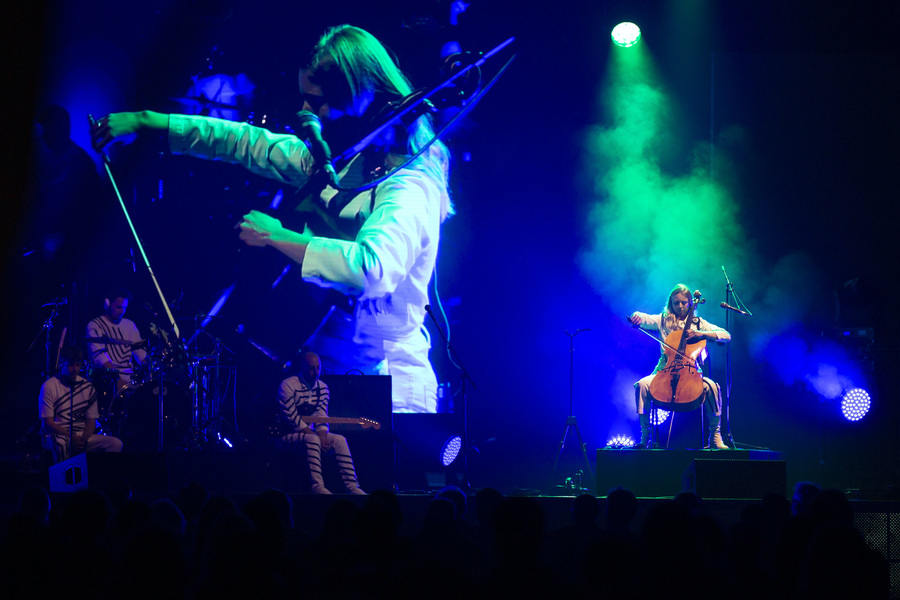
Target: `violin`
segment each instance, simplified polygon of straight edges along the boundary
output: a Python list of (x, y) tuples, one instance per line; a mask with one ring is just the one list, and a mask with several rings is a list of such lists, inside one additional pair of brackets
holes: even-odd
[(666, 366), (655, 374), (651, 382), (649, 390), (651, 396), (661, 409), (672, 411), (690, 411), (699, 407), (704, 397), (703, 377), (697, 365), (697, 358), (706, 346), (705, 339), (695, 343), (687, 343), (688, 333), (693, 322), (695, 305), (706, 303), (699, 291), (694, 291), (694, 300), (685, 319), (685, 327), (681, 330), (672, 331), (666, 338), (663, 345), (666, 358)]

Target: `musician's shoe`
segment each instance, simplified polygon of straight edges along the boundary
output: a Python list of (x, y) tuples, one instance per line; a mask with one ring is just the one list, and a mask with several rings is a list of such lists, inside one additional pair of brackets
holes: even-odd
[(320, 483), (313, 483), (311, 487), (311, 491), (316, 494), (329, 495), (333, 494), (322, 484)]
[(368, 494), (357, 485), (347, 485), (347, 493), (354, 495), (366, 495)]
[(639, 414), (639, 419), (641, 435), (639, 443), (634, 448), (643, 449), (650, 448), (651, 434), (652, 433), (649, 414)]
[(731, 448), (724, 443), (720, 433), (721, 432), (717, 431), (710, 435), (709, 442), (707, 449), (713, 449), (726, 450)]

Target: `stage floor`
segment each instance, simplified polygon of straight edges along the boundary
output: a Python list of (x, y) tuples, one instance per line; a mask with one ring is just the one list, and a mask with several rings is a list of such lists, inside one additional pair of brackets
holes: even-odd
[[(23, 471), (21, 463), (0, 459), (0, 522), (3, 528), (16, 509), (22, 491), (32, 485), (61, 488), (81, 478), (86, 477), (91, 488), (103, 491), (121, 481), (127, 481), (134, 499), (149, 503), (164, 497), (176, 501), (179, 489), (191, 482), (201, 483), (211, 496), (230, 498), (238, 508), (269, 487), (284, 490), (292, 501), (295, 526), (311, 537), (319, 536), (329, 508), (338, 501), (349, 501), (363, 507), (367, 497), (336, 493), (330, 496), (306, 493), (306, 473), (296, 465), (265, 453), (225, 452), (173, 452), (88, 455), (76, 474), (72, 464), (57, 466), (56, 483), (50, 469)], [(783, 461), (778, 453), (752, 454), (748, 451), (632, 450), (597, 450), (596, 490), (590, 490), (603, 501), (608, 491), (620, 486), (630, 489), (638, 496), (638, 512), (633, 529), (639, 532), (646, 515), (657, 505), (685, 490), (694, 489), (703, 499), (704, 508), (725, 530), (738, 523), (745, 509), (759, 503), (762, 494), (781, 489), (787, 498)], [(890, 563), (891, 590), (900, 590), (900, 502), (876, 502), (850, 499), (855, 523), (869, 546), (881, 552)], [(574, 490), (547, 494), (538, 490), (496, 488), (506, 496), (530, 496), (542, 509), (547, 533), (571, 524), (571, 504), (576, 494), (589, 490)], [(419, 532), (435, 490), (396, 491), (402, 518), (399, 534), (412, 537)], [(56, 506), (66, 503), (71, 491), (51, 491), (51, 502)], [(474, 489), (470, 491), (467, 520), (475, 521)], [(331, 490), (339, 493), (341, 486), (332, 479)], [(362, 484), (370, 492), (380, 487)], [(79, 486), (68, 485), (72, 492)], [(713, 493), (732, 497), (716, 497)]]

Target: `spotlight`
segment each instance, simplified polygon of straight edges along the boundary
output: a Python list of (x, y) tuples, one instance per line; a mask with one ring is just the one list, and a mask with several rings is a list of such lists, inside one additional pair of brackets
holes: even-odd
[(392, 420), (396, 443), (397, 485), (400, 490), (414, 490), (437, 489), (445, 486), (458, 484), (464, 468), (463, 460), (462, 415), (453, 413), (394, 413)]
[(650, 420), (652, 425), (661, 425), (666, 422), (670, 414), (670, 411), (666, 411), (658, 408), (654, 408), (651, 412), (650, 416)]
[(635, 446), (635, 440), (630, 436), (626, 434), (619, 434), (614, 436), (608, 440), (606, 446), (610, 448), (631, 448)]
[(462, 438), (458, 435), (452, 435), (443, 445), (440, 452), (440, 461), (443, 467), (447, 467), (452, 464), (459, 454), (462, 447)]
[(640, 29), (636, 24), (629, 22), (622, 22), (612, 29), (611, 35), (612, 41), (618, 46), (627, 48), (636, 45), (639, 41), (641, 37), (641, 33)]
[(871, 405), (871, 399), (869, 393), (865, 390), (861, 388), (852, 388), (845, 391), (841, 400), (841, 412), (845, 419), (855, 422), (861, 420), (867, 413)]

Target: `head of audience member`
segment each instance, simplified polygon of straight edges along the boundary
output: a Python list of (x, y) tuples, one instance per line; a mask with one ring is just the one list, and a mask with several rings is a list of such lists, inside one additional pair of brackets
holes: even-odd
[(612, 529), (628, 529), (637, 515), (638, 503), (634, 494), (629, 490), (619, 487), (609, 492), (607, 496), (606, 507), (606, 527)]
[(434, 497), (437, 499), (446, 499), (452, 502), (456, 508), (456, 519), (460, 521), (464, 519), (467, 507), (467, 499), (465, 494), (459, 487), (450, 485), (439, 490)]
[(821, 485), (811, 481), (800, 481), (795, 484), (791, 501), (791, 512), (794, 517), (803, 514), (808, 514), (810, 506), (815, 499), (822, 491)]
[(824, 489), (810, 502), (808, 513), (814, 524), (819, 526), (837, 524), (852, 526), (854, 517), (851, 505), (843, 491), (834, 489)]

